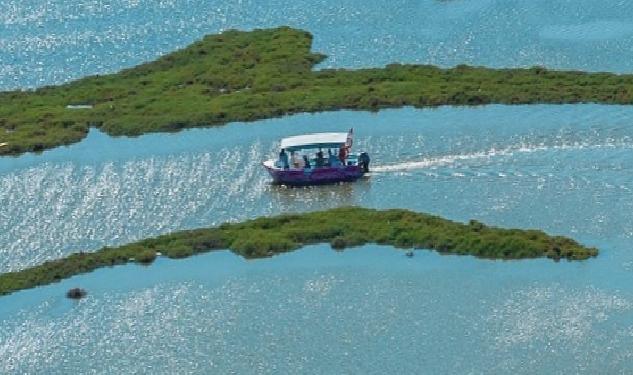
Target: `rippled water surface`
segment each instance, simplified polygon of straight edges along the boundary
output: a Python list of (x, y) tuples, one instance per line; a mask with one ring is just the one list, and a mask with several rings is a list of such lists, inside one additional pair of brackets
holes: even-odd
[[(444, 257), (421, 250), (411, 260), (393, 249), (370, 246), (338, 253), (324, 246), (312, 246), (298, 252), (269, 259), (247, 262), (228, 253), (211, 254), (181, 261), (160, 260), (152, 267), (129, 266), (105, 270), (56, 285), (5, 299), (23, 306), (21, 313), (0, 308), (0, 317), (13, 314), (9, 321), (0, 325), (0, 372), (84, 373), (99, 372), (223, 373), (370, 373), (552, 373), (559, 372), (616, 373), (633, 365), (628, 351), (633, 343), (633, 327), (630, 317), (633, 307), (633, 295), (589, 275), (606, 270), (600, 260), (591, 265), (540, 260), (507, 263), (476, 260), (468, 257)], [(78, 303), (58, 298), (66, 288), (80, 282), (91, 290), (90, 297)]]
[[(17, 270), (80, 250), (89, 251), (171, 231), (284, 212), (298, 212), (344, 205), (409, 208), (463, 221), (473, 218), (494, 225), (541, 229), (568, 236), (601, 249), (600, 257), (584, 262), (519, 261), (497, 262), (418, 251), (412, 260), (392, 248), (368, 246), (339, 253), (322, 244), (266, 260), (247, 261), (223, 251), (178, 261), (159, 259), (152, 267), (126, 266), (100, 270), (52, 285), (0, 298), (0, 373), (362, 373), (632, 373), (633, 369), (633, 107), (578, 105), (574, 106), (489, 106), (477, 108), (401, 109), (376, 113), (340, 112), (296, 116), (216, 128), (114, 139), (93, 130), (84, 142), (40, 154), (0, 159), (0, 272)], [(90, 74), (111, 72), (152, 59), (209, 34), (232, 28), (248, 29), (288, 24), (314, 33), (314, 49), (330, 56), (321, 67), (381, 66), (394, 61), (452, 66), (463, 63), (500, 67), (542, 65), (554, 68), (633, 72), (633, 9), (627, 1), (547, 1), (485, 0), (423, 1), (89, 0), (82, 1), (0, 0), (0, 89), (24, 88), (64, 82)], [(372, 154), (372, 176), (354, 184), (298, 189), (271, 186), (259, 162), (274, 155), (279, 137), (314, 131), (342, 131), (355, 127), (356, 147)], [(90, 297), (77, 303), (63, 299), (64, 291), (78, 285), (88, 289)]]
[[(406, 109), (383, 111), (376, 114), (343, 112), (303, 115), (270, 120), (255, 124), (237, 124), (215, 129), (198, 129), (171, 135), (149, 135), (134, 139), (113, 139), (95, 131), (81, 144), (33, 155), (0, 160), (0, 217), (0, 271), (15, 270), (79, 250), (93, 250), (179, 229), (213, 225), (256, 216), (356, 204), (374, 207), (403, 207), (440, 214), (459, 220), (475, 218), (494, 224), (544, 228), (595, 242), (616, 236), (629, 236), (633, 231), (630, 213), (633, 202), (623, 198), (630, 194), (633, 139), (629, 136), (633, 109), (626, 107), (588, 105), (584, 106), (492, 106), (477, 108)], [(355, 127), (357, 149), (368, 151), (374, 160), (372, 176), (355, 184), (301, 189), (272, 186), (259, 162), (274, 155), (280, 137), (318, 130), (339, 130)], [(570, 206), (576, 210), (578, 202), (585, 202), (583, 215), (569, 215)]]
[(628, 1), (562, 0), (453, 0), (449, 1), (431, 0), (410, 1), (404, 0), (300, 0), (292, 1), (270, 0), (94, 0), (72, 1), (32, 0), (0, 0), (0, 88), (30, 87), (63, 82), (90, 74), (111, 72), (143, 62), (186, 45), (208, 33), (216, 33), (229, 28), (247, 29), (288, 25), (309, 30), (315, 35), (315, 49), (330, 56), (323, 66), (342, 67), (381, 66), (392, 62), (425, 63), (453, 66), (462, 63), (500, 67), (543, 65), (555, 68), (633, 72), (633, 8)]
[[(387, 110), (378, 113), (340, 112), (293, 116), (247, 124), (129, 138), (112, 138), (93, 131), (84, 142), (44, 153), (0, 160), (0, 270), (15, 270), (82, 249), (90, 250), (170, 231), (282, 212), (294, 212), (351, 204), (380, 208), (399, 207), (438, 214), (456, 220), (476, 219), (495, 225), (544, 229), (551, 233), (568, 235), (601, 249), (600, 257), (584, 262), (519, 261), (495, 262), (464, 257), (442, 257), (422, 250), (411, 260), (393, 249), (370, 246), (338, 254), (321, 245), (276, 258), (248, 262), (223, 251), (182, 261), (161, 260), (153, 267), (128, 266), (102, 270), (54, 285), (3, 297), (0, 307), (0, 372), (115, 372), (153, 369), (158, 372), (316, 373), (455, 372), (489, 373), (580, 372), (631, 372), (633, 244), (633, 148), (631, 107), (590, 105), (543, 106), (539, 105)], [(371, 177), (353, 184), (295, 189), (271, 186), (259, 162), (274, 154), (279, 137), (313, 131), (344, 130), (354, 126), (357, 148), (369, 151), (373, 159)], [(89, 288), (89, 298), (77, 304), (63, 300), (63, 291), (76, 284)]]

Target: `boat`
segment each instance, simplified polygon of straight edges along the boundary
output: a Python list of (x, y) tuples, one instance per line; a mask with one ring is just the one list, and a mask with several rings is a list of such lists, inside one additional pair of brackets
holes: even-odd
[(265, 161), (262, 163), (276, 184), (291, 186), (299, 186), (329, 184), (341, 182), (350, 182), (358, 179), (369, 172), (370, 157), (365, 151), (358, 154), (352, 154), (353, 128), (349, 132), (325, 133), (318, 133), (299, 135), (281, 139), (279, 158)]

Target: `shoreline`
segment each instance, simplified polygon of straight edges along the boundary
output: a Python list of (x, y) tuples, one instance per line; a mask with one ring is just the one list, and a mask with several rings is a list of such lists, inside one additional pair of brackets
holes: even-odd
[(379, 210), (356, 207), (344, 207), (324, 211), (259, 218), (232, 224), (225, 223), (217, 227), (180, 231), (112, 248), (106, 247), (91, 253), (80, 252), (19, 271), (0, 274), (0, 296), (61, 281), (75, 275), (91, 272), (96, 269), (129, 263), (150, 264), (160, 255), (175, 259), (186, 258), (197, 254), (226, 249), (247, 259), (264, 258), (299, 249), (309, 244), (328, 243), (336, 250), (372, 243), (403, 249), (429, 249), (444, 254), (469, 255), (486, 259), (523, 259), (548, 258), (557, 261), (561, 259), (574, 260), (584, 260), (598, 256), (598, 249), (584, 246), (569, 238), (560, 236), (551, 236), (538, 230), (504, 229), (487, 226), (474, 220), (465, 224), (448, 220), (435, 216), (401, 209)]
[(580, 103), (633, 104), (633, 75), (570, 71), (550, 71), (543, 67), (498, 69), (461, 65), (451, 68), (439, 68), (435, 66), (390, 64), (383, 68), (312, 70), (327, 57), (311, 51), (312, 35), (308, 32), (287, 27), (280, 28), (246, 31), (231, 30), (217, 35), (209, 35), (185, 48), (166, 55), (154, 61), (113, 74), (87, 77), (64, 85), (43, 87), (35, 90), (0, 92), (0, 145), (0, 156), (36, 152), (78, 142), (86, 136), (91, 127), (97, 128), (112, 136), (135, 136), (155, 132), (175, 132), (186, 128), (219, 126), (234, 122), (249, 122), (294, 114), (344, 110), (377, 111), (381, 109), (406, 107), (471, 106), (490, 104), (576, 104)]

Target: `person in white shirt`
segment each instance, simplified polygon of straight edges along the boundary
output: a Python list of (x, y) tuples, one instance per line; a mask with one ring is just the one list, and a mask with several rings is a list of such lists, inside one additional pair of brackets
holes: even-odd
[(294, 151), (292, 151), (291, 154), (291, 159), (293, 168), (299, 169), (303, 169), (304, 163), (301, 157)]

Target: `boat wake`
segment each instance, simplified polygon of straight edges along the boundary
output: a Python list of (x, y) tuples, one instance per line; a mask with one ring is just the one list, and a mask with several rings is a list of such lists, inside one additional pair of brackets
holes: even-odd
[[(112, 246), (176, 230), (215, 225), (228, 221), (237, 221), (263, 215), (330, 208), (340, 205), (393, 205), (391, 198), (382, 192), (398, 188), (389, 184), (369, 189), (369, 184), (342, 185), (311, 189), (288, 189), (271, 185), (270, 180), (261, 166), (261, 160), (276, 157), (277, 144), (259, 141), (197, 153), (179, 153), (135, 159), (84, 164), (71, 162), (41, 164), (3, 174), (0, 181), (0, 272), (14, 271), (78, 251), (90, 251), (106, 245)], [(427, 169), (429, 174), (452, 179), (472, 175), (467, 169), (493, 165), (491, 170), (475, 170), (475, 176), (521, 176), (527, 171), (514, 169), (519, 163), (508, 159), (522, 155), (538, 153), (538, 162), (529, 173), (548, 180), (550, 163), (566, 162), (570, 154), (572, 166), (587, 165), (581, 161), (605, 159), (606, 167), (625, 168), (630, 164), (627, 158), (633, 146), (633, 139), (626, 136), (619, 138), (590, 138), (585, 141), (553, 139), (544, 143), (517, 140), (508, 146), (494, 146), (473, 152), (439, 154), (438, 148), (429, 148), (429, 156), (381, 165), (370, 168), (373, 176), (387, 173), (406, 174), (410, 171)], [(387, 142), (384, 138), (365, 143), (364, 148), (372, 155), (404, 155), (406, 151), (425, 150), (423, 140), (398, 137)], [(580, 156), (569, 152), (591, 153), (600, 149), (621, 152)], [(611, 180), (614, 186), (630, 186), (629, 181)], [(594, 172), (590, 169), (585, 177), (593, 181)]]
[(633, 148), (633, 143), (627, 142), (618, 142), (603, 144), (592, 144), (588, 142), (575, 142), (555, 145), (548, 145), (542, 144), (536, 145), (524, 144), (514, 145), (502, 148), (491, 148), (487, 150), (470, 153), (446, 155), (442, 156), (424, 158), (420, 160), (414, 160), (397, 163), (381, 165), (377, 165), (371, 168), (372, 173), (398, 172), (422, 169), (451, 166), (461, 162), (467, 162), (481, 160), (490, 160), (496, 158), (543, 152), (560, 151), (593, 150), (600, 149)]

